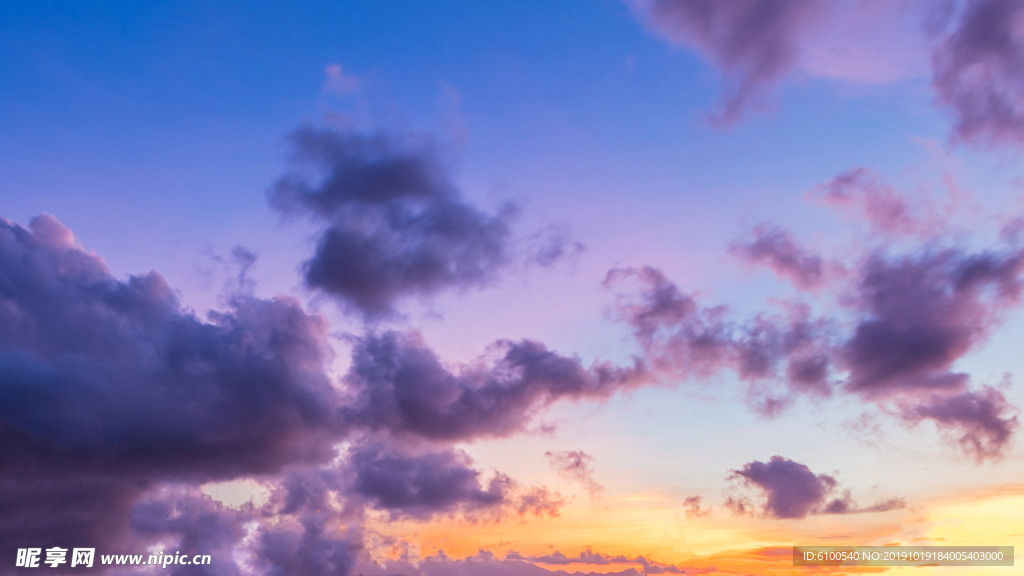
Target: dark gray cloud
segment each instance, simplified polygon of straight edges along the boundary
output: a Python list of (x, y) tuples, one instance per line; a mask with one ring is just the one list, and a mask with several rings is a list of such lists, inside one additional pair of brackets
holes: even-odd
[[(347, 308), (371, 320), (395, 315), (399, 300), (482, 286), (492, 282), (503, 268), (515, 259), (511, 223), (516, 208), (509, 204), (490, 214), (467, 201), (454, 181), (435, 144), (413, 135), (366, 135), (354, 132), (303, 127), (291, 134), (292, 169), (271, 188), (270, 204), (286, 214), (303, 213), (320, 225), (315, 253), (303, 266), (306, 284), (335, 297)], [(548, 233), (529, 260), (547, 266), (583, 248), (563, 233)]]
[(796, 244), (788, 232), (782, 229), (768, 225), (760, 225), (754, 229), (754, 238), (748, 241), (732, 243), (730, 252), (750, 262), (766, 266), (782, 277), (786, 278), (802, 289), (815, 289), (827, 280), (827, 263), (819, 256), (806, 251)]
[(934, 49), (932, 54), (933, 74), (932, 82), (940, 104), (953, 112), (955, 137), (961, 141), (982, 146), (1005, 145), (1019, 148), (1024, 142), (1024, 32), (1019, 24), (1024, 15), (1024, 5), (1015, 0), (971, 0), (962, 4), (962, 13), (955, 22), (951, 31)]
[(638, 367), (623, 369), (605, 364), (584, 368), (578, 359), (562, 356), (533, 341), (499, 341), (492, 346), (490, 358), (451, 372), (415, 333), (386, 332), (354, 339), (352, 363), (344, 381), (355, 397), (341, 412), (349, 425), (388, 432), (393, 435), (452, 441), (488, 436), (505, 436), (522, 429), (539, 409), (560, 398), (604, 397), (642, 381), (642, 370)]
[[(760, 509), (767, 517), (786, 519), (799, 519), (811, 514), (843, 514), (887, 511), (906, 507), (903, 500), (898, 498), (887, 500), (865, 508), (858, 507), (847, 491), (837, 497), (833, 497), (838, 484), (835, 478), (826, 474), (815, 474), (805, 465), (780, 456), (773, 456), (768, 462), (754, 461), (731, 473), (731, 478), (740, 480), (747, 487), (755, 489), (765, 499)], [(753, 506), (747, 498), (734, 498), (726, 503), (739, 513), (751, 513)]]
[(592, 465), (594, 458), (581, 450), (573, 450), (569, 451), (546, 452), (545, 456), (559, 475), (566, 479), (577, 482), (587, 489), (591, 496), (596, 496), (602, 492), (603, 488), (593, 477), (594, 471)]
[(652, 0), (635, 3), (653, 28), (671, 41), (688, 45), (698, 50), (721, 70), (726, 86), (713, 120), (722, 125), (732, 125), (751, 107), (760, 104), (776, 83), (788, 74), (796, 63), (798, 46), (805, 31), (816, 23), (826, 5), (818, 2), (787, 2), (768, 0)]

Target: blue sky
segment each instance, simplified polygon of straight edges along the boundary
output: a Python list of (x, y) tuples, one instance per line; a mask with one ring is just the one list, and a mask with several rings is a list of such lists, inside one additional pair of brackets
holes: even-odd
[[(675, 565), (705, 566), (724, 550), (768, 548), (824, 530), (855, 533), (859, 543), (940, 535), (885, 527), (930, 525), (929, 510), (977, 519), (960, 501), (1018, 491), (1024, 457), (1013, 441), (999, 442), (997, 457), (976, 458), (956, 440), (970, 425), (927, 412), (954, 394), (943, 387), (919, 389), (918, 373), (878, 381), (893, 391), (876, 396), (855, 391), (858, 365), (848, 352), (860, 327), (883, 314), (867, 305), (872, 254), (896, 268), (900, 258), (926, 260), (942, 247), (964, 254), (1016, 254), (1017, 245), (998, 236), (1020, 211), (1022, 132), (1011, 121), (1024, 117), (1024, 87), (1006, 73), (1024, 44), (1015, 28), (1007, 45), (977, 58), (991, 79), (947, 86), (943, 57), (966, 45), (964, 23), (1011, 3), (976, 0), (957, 3), (944, 32), (924, 32), (934, 9), (923, 2), (844, 1), (818, 15), (783, 2), (793, 19), (756, 21), (767, 36), (729, 37), (763, 1), (728, 2), (702, 16), (689, 10), (703, 1), (519, 2), (12, 2), (0, 7), (0, 213), (17, 227), (46, 212), (75, 233), (75, 249), (103, 259), (114, 284), (156, 270), (185, 306), (173, 314), (205, 320), (210, 309), (241, 318), (231, 250), (241, 246), (257, 255), (249, 296), (263, 303), (283, 294), (327, 326), (323, 341), (331, 350), (322, 373), (339, 390), (357, 390), (350, 352), (383, 331), (418, 333), (455, 379), (484, 370), (499, 341), (534, 340), (581, 364), (643, 360), (650, 379), (612, 394), (552, 396), (522, 406), (522, 426), (499, 434), (410, 440), (397, 430), (363, 429), (335, 439), (340, 452), (374, 442), (412, 458), (432, 449), (464, 454), (481, 478), (499, 470), (520, 483), (560, 489), (568, 503), (561, 517), (496, 520), (484, 532), (510, 524), (507, 543), (490, 547), (465, 524), (470, 504), (460, 501), (432, 516), (360, 502), (369, 518), (364, 525), (341, 513), (329, 521), (350, 529), (346, 541), (356, 550), (360, 535), (381, 534), (419, 548), (422, 559), (448, 545), (456, 560), (481, 550), (541, 552), (540, 533), (571, 556), (593, 544), (563, 534), (604, 515), (655, 535), (628, 542), (610, 528), (594, 538), (607, 554), (641, 554)], [(409, 290), (396, 316), (374, 319), (354, 313), (349, 295), (318, 287), (302, 272), (325, 232), (342, 229), (345, 215), (286, 217), (267, 203), (269, 192), (290, 166), (295, 130), (305, 125), (337, 135), (381, 134), (429, 143), (459, 202), (493, 215), (505, 201), (517, 203), (506, 262), (478, 282)], [(834, 359), (827, 395), (796, 393), (784, 375), (764, 383), (726, 362), (708, 374), (654, 369), (659, 354), (678, 355), (677, 343), (648, 344), (605, 280), (610, 270), (650, 265), (703, 307), (723, 305), (738, 323), (768, 313), (794, 318), (793, 301), (832, 323), (827, 355)], [(943, 370), (970, 374), (965, 395), (998, 388), (1007, 431), (1024, 397), (1004, 374), (1020, 373), (1018, 298), (979, 293), (978, 302), (942, 304), (949, 318), (967, 309), (965, 345), (935, 362)], [(838, 481), (863, 504), (904, 497), (906, 508), (832, 518), (808, 503), (806, 518), (784, 518), (757, 498), (785, 488), (752, 480), (742, 485), (760, 506), (754, 517), (728, 513), (738, 469), (777, 455)], [(925, 223), (909, 232), (881, 230), (878, 218), (826, 200), (822, 185), (857, 167), (874, 176), (855, 195), (887, 190)], [(843, 269), (810, 288), (792, 283), (791, 269), (741, 249), (765, 222), (783, 229), (803, 255)], [(267, 493), (288, 488), (287, 474), (311, 463), (288, 462), (270, 472), (241, 469), (235, 476), (151, 474), (157, 486), (251, 479)], [(576, 451), (588, 454), (605, 499), (589, 497), (546, 460), (544, 453)], [(760, 66), (771, 70), (738, 121), (726, 127), (711, 118), (733, 82), (757, 75)], [(545, 229), (586, 248), (547, 267), (523, 255)], [(993, 120), (952, 97), (968, 88), (1010, 102), (1010, 112)], [(793, 400), (777, 417), (759, 414), (751, 391), (762, 385)], [(669, 514), (680, 530), (724, 536), (668, 547), (659, 514)], [(697, 495), (715, 511), (704, 520), (684, 515), (682, 501)], [(780, 46), (793, 53), (770, 66), (757, 57)], [(407, 558), (391, 558), (411, 575), (422, 566)], [(0, 353), (32, 348), (14, 337)], [(965, 118), (980, 122), (979, 132), (957, 123)], [(360, 556), (361, 568), (385, 570)]]

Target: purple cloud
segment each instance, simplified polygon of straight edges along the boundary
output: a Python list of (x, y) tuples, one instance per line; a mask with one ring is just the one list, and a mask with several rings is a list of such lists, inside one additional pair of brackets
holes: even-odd
[(857, 290), (857, 307), (862, 316), (849, 338), (842, 346), (841, 358), (849, 373), (848, 389), (868, 397), (881, 397), (900, 392), (920, 390), (959, 390), (967, 384), (968, 375), (950, 371), (953, 363), (986, 338), (995, 324), (997, 312), (1018, 301), (1021, 288), (1020, 277), (1024, 267), (1024, 255), (1017, 251), (968, 254), (953, 249), (891, 259), (878, 254), (869, 257), (863, 267)]
[[(414, 564), (407, 561), (389, 562), (382, 566), (360, 565), (359, 570), (367, 576), (458, 576), (484, 574), (491, 576), (596, 576), (607, 574), (614, 576), (643, 576), (647, 574), (672, 573), (687, 573), (668, 565), (652, 564), (646, 568), (638, 561), (629, 563), (639, 565), (640, 569), (628, 568), (616, 572), (596, 571), (578, 571), (552, 570), (536, 565), (533, 560), (511, 552), (503, 559), (499, 559), (485, 549), (476, 554), (462, 559), (454, 559), (447, 556), (443, 551), (420, 560)], [(552, 559), (561, 555), (557, 552), (549, 555)]]
[(837, 482), (833, 477), (823, 474), (814, 474), (807, 466), (779, 456), (774, 456), (767, 462), (753, 461), (732, 472), (733, 476), (741, 479), (749, 486), (756, 488), (763, 493), (766, 499), (763, 510), (766, 515), (776, 518), (802, 518), (818, 509), (836, 486)]
[(551, 465), (563, 478), (577, 482), (587, 489), (591, 496), (596, 496), (602, 492), (603, 488), (593, 477), (594, 471), (592, 465), (594, 458), (581, 450), (555, 452), (549, 451), (544, 454)]
[[(323, 576), (348, 576), (360, 553), (359, 530), (351, 527), (352, 518), (346, 518), (342, 511), (334, 509), (327, 495), (332, 488), (319, 475), (307, 471), (291, 472), (275, 486), (271, 500), (259, 507), (248, 505), (238, 509), (226, 508), (193, 488), (190, 495), (186, 492), (187, 486), (165, 486), (148, 494), (134, 505), (130, 516), (135, 538), (119, 552), (134, 552), (157, 541), (161, 542), (165, 551), (179, 550), (186, 554), (210, 554), (212, 562), (209, 566), (169, 566), (170, 574), (177, 576), (196, 574), (234, 575), (252, 572), (265, 575), (308, 574)], [(240, 552), (245, 559), (242, 563), (236, 562)], [(295, 491), (301, 492), (304, 497), (295, 497)]]
[(1018, 417), (1009, 415), (1015, 411), (1007, 402), (1003, 394), (992, 387), (984, 387), (979, 391), (970, 391), (950, 396), (934, 395), (928, 400), (918, 404), (909, 404), (903, 407), (903, 418), (915, 423), (925, 419), (933, 421), (939, 429), (950, 433), (965, 452), (979, 462), (989, 459), (994, 460), (1001, 458), (1003, 450), (1019, 426)]
[(729, 328), (724, 319), (726, 311), (724, 307), (707, 309), (699, 307), (694, 298), (683, 293), (656, 268), (647, 266), (642, 268), (618, 268), (610, 270), (602, 283), (606, 288), (617, 288), (629, 285), (636, 286), (638, 293), (634, 299), (620, 295), (616, 304), (616, 311), (633, 329), (633, 333), (643, 348), (648, 362), (660, 371), (673, 370), (696, 375), (705, 375), (716, 371), (728, 352), (731, 341)]
[[(610, 555), (594, 551), (588, 547), (577, 555), (570, 556), (558, 551), (549, 554), (541, 555), (525, 556), (514, 551), (508, 553), (505, 560), (522, 560), (555, 566), (576, 564), (602, 566), (614, 564), (638, 564), (641, 568), (640, 574), (659, 574), (664, 573), (683, 574), (692, 572), (680, 567), (655, 561), (643, 556)], [(610, 574), (633, 574), (638, 573), (633, 569)]]
[(765, 265), (780, 276), (791, 281), (799, 288), (809, 290), (819, 287), (827, 279), (828, 273), (826, 264), (820, 256), (807, 252), (795, 243), (787, 231), (768, 225), (759, 225), (754, 230), (754, 238), (750, 241), (733, 243), (730, 252), (752, 263)]
[(913, 213), (910, 205), (898, 191), (880, 181), (877, 175), (865, 168), (858, 167), (843, 172), (817, 188), (825, 203), (845, 212), (856, 212), (869, 223), (875, 232), (897, 235), (911, 235), (927, 231), (935, 225), (930, 219), (919, 217)]
[(729, 126), (737, 122), (746, 110), (761, 103), (777, 82), (790, 73), (797, 61), (798, 46), (804, 33), (817, 23), (825, 6), (815, 2), (780, 2), (768, 0), (652, 0), (635, 3), (653, 29), (673, 42), (693, 47), (714, 63), (724, 76), (726, 87), (712, 119), (720, 125)]
[[(201, 319), (178, 302), (176, 294), (158, 273), (115, 279), (100, 257), (81, 248), (71, 231), (49, 215), (33, 219), (28, 228), (0, 220), (0, 553), (13, 555), (13, 548), (75, 544), (111, 552), (173, 539), (191, 552), (219, 551), (238, 545), (241, 524), (256, 522), (254, 559), (266, 573), (345, 574), (359, 535), (326, 528), (350, 522), (365, 505), (412, 519), (487, 508), (521, 514), (554, 515), (564, 501), (545, 487), (524, 487), (501, 473), (485, 484), (469, 460), (445, 441), (514, 431), (547, 402), (560, 397), (605, 396), (632, 382), (629, 374), (601, 365), (588, 370), (534, 342), (503, 343), (501, 359), (489, 374), (441, 374), (438, 359), (422, 345), (391, 350), (405, 359), (405, 367), (392, 374), (370, 360), (397, 360), (356, 353), (350, 385), (365, 383), (365, 395), (349, 398), (325, 375), (325, 364), (331, 355), (325, 321), (284, 296), (266, 300), (241, 292), (230, 295), (224, 308)], [(254, 476), (275, 487), (272, 502), (260, 510), (229, 511), (197, 494), (199, 484)], [(196, 495), (186, 516), (163, 496), (172, 484)], [(413, 451), (397, 438), (413, 435), (435, 441), (430, 450)], [(461, 390), (462, 398), (453, 404), (438, 403), (435, 392)], [(346, 440), (353, 448), (347, 459), (336, 460), (336, 446)], [(330, 493), (354, 509), (329, 511)], [(393, 404), (382, 403), (381, 391), (396, 393)], [(216, 573), (234, 574), (231, 562), (215, 568)], [(411, 399), (424, 403), (404, 413)], [(240, 259), (250, 266), (254, 257), (246, 252)], [(382, 405), (400, 416), (389, 420)]]
[(171, 287), (155, 272), (122, 281), (114, 278), (99, 257), (80, 248), (70, 230), (48, 214), (33, 219), (29, 229), (0, 220), (0, 471), (0, 541), (6, 546), (55, 544), (57, 539), (74, 537), (76, 542), (111, 544), (127, 532), (127, 512), (134, 500), (157, 482), (187, 478), (197, 482), (278, 471), (288, 464), (326, 462), (341, 431), (334, 418), (335, 396), (322, 368), (327, 354), (325, 322), (286, 298), (264, 300), (237, 294), (227, 308), (202, 321), (180, 305)]
[[(395, 316), (399, 300), (488, 285), (514, 258), (511, 225), (516, 208), (509, 204), (491, 214), (469, 203), (453, 180), (434, 143), (412, 135), (366, 135), (354, 132), (303, 127), (291, 134), (292, 169), (275, 183), (270, 192), (270, 204), (285, 214), (305, 214), (321, 226), (314, 255), (302, 266), (306, 285), (334, 296), (344, 307), (370, 320)], [(546, 234), (540, 247), (527, 259), (546, 266), (583, 249), (563, 232)]]
[[(838, 483), (834, 477), (824, 474), (815, 474), (805, 465), (780, 456), (773, 456), (768, 462), (754, 461), (731, 473), (731, 478), (741, 480), (744, 485), (757, 491), (764, 497), (762, 512), (769, 517), (783, 519), (801, 519), (810, 514), (842, 514), (886, 511), (904, 508), (903, 499), (890, 499), (866, 508), (861, 508), (852, 500), (848, 491), (839, 497), (829, 498), (835, 492)], [(750, 501), (744, 498), (730, 500), (727, 504), (740, 513), (750, 512)]]
[(260, 533), (259, 562), (272, 575), (301, 574), (313, 576), (347, 576), (355, 564), (353, 549), (358, 547), (357, 543), (345, 538), (346, 534), (333, 534), (332, 523), (326, 518), (319, 518), (315, 516), (303, 518), (299, 525), (299, 529), (287, 530), (265, 530)]
[(497, 476), (484, 486), (481, 482), (480, 472), (472, 468), (468, 455), (460, 451), (437, 451), (414, 456), (397, 453), (384, 446), (369, 444), (357, 448), (350, 453), (347, 463), (353, 477), (351, 493), (373, 500), (376, 508), (389, 511), (396, 517), (429, 518), (436, 514), (453, 512), (459, 509), (472, 510), (497, 506), (506, 500), (507, 477)]
[(954, 370), (955, 363), (987, 340), (1004, 312), (1019, 304), (1024, 255), (1018, 247), (1008, 246), (980, 253), (932, 247), (898, 256), (876, 250), (851, 269), (840, 284), (824, 286), (836, 291), (843, 306), (835, 317), (814, 319), (808, 306), (790, 306), (781, 314), (760, 314), (744, 322), (734, 321), (725, 307), (702, 307), (654, 268), (612, 270), (604, 283), (615, 287), (630, 281), (636, 288), (633, 297), (620, 296), (616, 305), (620, 317), (630, 324), (653, 374), (704, 377), (728, 369), (750, 383), (747, 398), (760, 412), (773, 416), (797, 394), (827, 395), (838, 389), (882, 406), (899, 406), (908, 424), (930, 418), (943, 430), (956, 433), (959, 448), (978, 460), (997, 459), (1011, 440), (1017, 424), (1002, 396), (970, 388), (968, 375)]
[(705, 377), (724, 369), (733, 369), (741, 378), (752, 381), (777, 379), (783, 366), (791, 384), (802, 391), (828, 395), (829, 356), (823, 338), (824, 324), (810, 318), (808, 308), (800, 306), (792, 307), (782, 315), (760, 315), (745, 323), (732, 321), (726, 306), (703, 307), (691, 296), (685, 294), (657, 268), (645, 267), (637, 269), (612, 269), (603, 283), (607, 287), (634, 287), (634, 295), (620, 294), (616, 304), (617, 314), (633, 328), (633, 332), (644, 351), (644, 359), (658, 372), (690, 377)]
[(562, 507), (566, 502), (561, 494), (542, 486), (535, 486), (521, 492), (513, 498), (512, 505), (520, 517), (529, 514), (537, 517), (550, 516), (559, 516)]
[(748, 0), (630, 0), (630, 4), (654, 32), (672, 42), (692, 48), (709, 60), (723, 76), (725, 86), (712, 120), (723, 127), (735, 124), (749, 109), (761, 106), (778, 83), (799, 68), (812, 75), (871, 83), (890, 82), (927, 73), (926, 53), (930, 51), (931, 77), (938, 105), (952, 112), (954, 140), (985, 147), (1004, 146), (1019, 148), (1024, 141), (1024, 33), (1018, 23), (1024, 8), (1014, 0), (969, 0), (953, 3), (891, 3)]
[(492, 346), (490, 366), (470, 365), (453, 372), (443, 366), (433, 351), (426, 347), (417, 335), (388, 332), (355, 339), (350, 370), (344, 380), (356, 397), (342, 409), (343, 418), (351, 425), (372, 430), (384, 430), (393, 435), (452, 441), (489, 436), (506, 436), (524, 428), (539, 409), (560, 398), (602, 398), (642, 382), (643, 373), (639, 367), (624, 369), (605, 364), (584, 368), (578, 359), (562, 356), (533, 341), (501, 341)]
[(892, 498), (881, 501), (867, 507), (859, 507), (852, 499), (849, 491), (845, 491), (842, 496), (830, 500), (820, 511), (821, 514), (846, 514), (861, 513), (882, 512), (903, 509), (907, 506), (905, 500), (901, 498)]
[[(211, 564), (203, 567), (214, 574), (228, 574), (237, 573), (237, 567), (232, 559), (234, 548), (244, 535), (243, 523), (253, 520), (253, 515), (228, 509), (207, 498), (198, 490), (192, 490), (193, 494), (187, 495), (183, 491), (165, 489), (147, 495), (134, 504), (131, 511), (131, 524), (134, 535), (139, 539), (131, 543), (132, 548), (139, 546), (148, 540), (173, 540), (176, 548), (190, 555), (207, 554), (211, 556)], [(170, 575), (196, 574), (196, 568), (189, 566), (168, 566)], [(137, 553), (125, 544), (116, 553)], [(116, 552), (108, 548), (107, 553)]]
[(1004, 145), (1019, 147), (1024, 143), (1024, 33), (1019, 23), (1024, 16), (1024, 6), (1013, 0), (973, 0), (965, 3), (960, 17), (947, 37), (935, 47), (932, 54), (933, 74), (932, 82), (940, 104), (953, 112), (955, 138), (967, 143), (985, 146)]
[(683, 503), (683, 507), (685, 511), (687, 518), (700, 518), (708, 516), (711, 511), (711, 507), (706, 508), (702, 506), (702, 497), (697, 496), (686, 497)]

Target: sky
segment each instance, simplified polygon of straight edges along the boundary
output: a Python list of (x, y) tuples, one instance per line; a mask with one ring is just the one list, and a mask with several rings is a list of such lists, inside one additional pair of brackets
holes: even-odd
[[(606, 0), (550, 2), (314, 2), (4, 2), (0, 14), (0, 574), (13, 573), (18, 548), (95, 547), (98, 554), (209, 553), (210, 566), (37, 568), (50, 573), (386, 576), (664, 574), (734, 575), (900, 573), (909, 568), (796, 568), (792, 545), (1024, 545), (1024, 447), (1018, 442), (1024, 278), (1024, 3), (1017, 0)], [(931, 574), (1004, 574), (1008, 568), (929, 568)]]

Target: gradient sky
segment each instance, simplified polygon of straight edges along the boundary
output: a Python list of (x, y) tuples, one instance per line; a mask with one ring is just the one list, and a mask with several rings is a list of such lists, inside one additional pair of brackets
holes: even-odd
[[(1018, 440), (1024, 271), (1024, 3), (1016, 0), (780, 2), (765, 0), (618, 0), (530, 2), (8, 2), (0, 6), (0, 278), (0, 551), (0, 573), (8, 573), (16, 547), (96, 545), (99, 554), (192, 549), (215, 557), (205, 574), (500, 575), (697, 573), (755, 575), (814, 572), (789, 565), (793, 544), (1015, 545), (1024, 550), (1024, 448)], [(950, 569), (955, 574), (1004, 574), (1009, 568)]]

